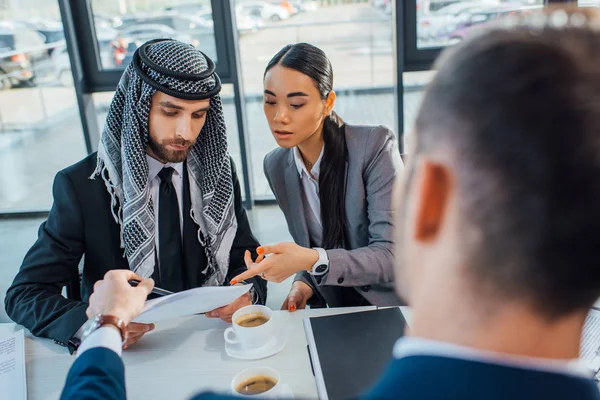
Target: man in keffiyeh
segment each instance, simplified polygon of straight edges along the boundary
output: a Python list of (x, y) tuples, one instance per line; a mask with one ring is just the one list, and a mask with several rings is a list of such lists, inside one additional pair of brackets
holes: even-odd
[[(174, 292), (196, 287), (228, 285), (231, 278), (245, 270), (244, 256), (248, 250), (254, 258), (258, 243), (252, 234), (242, 202), (239, 182), (227, 149), (227, 136), (219, 91), (221, 84), (212, 61), (191, 45), (172, 40), (161, 39), (148, 42), (138, 49), (122, 77), (112, 101), (97, 152), (57, 174), (53, 187), (54, 202), (47, 221), (41, 225), (38, 239), (26, 256), (5, 300), (7, 313), (16, 322), (30, 329), (35, 336), (49, 337), (73, 350), (78, 346), (79, 329), (86, 320), (86, 302), (93, 290), (93, 286), (109, 269), (129, 269), (142, 277), (153, 277), (156, 286)], [(230, 305), (206, 314), (229, 321), (236, 310), (253, 302), (265, 304), (267, 282), (257, 278), (243, 283), (254, 283), (251, 294), (243, 296)], [(126, 348), (154, 327), (150, 324), (130, 324)], [(68, 298), (60, 294), (66, 285)]]

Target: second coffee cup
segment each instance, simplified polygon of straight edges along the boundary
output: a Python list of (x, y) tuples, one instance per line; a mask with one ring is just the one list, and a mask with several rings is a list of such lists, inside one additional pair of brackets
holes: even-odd
[(232, 327), (227, 328), (224, 333), (224, 338), (226, 342), (233, 344), (240, 344), (244, 347), (249, 348), (259, 347), (263, 345), (273, 336), (274, 332), (272, 317), (272, 312), (268, 307), (260, 305), (252, 305), (241, 308), (233, 314), (232, 321)]

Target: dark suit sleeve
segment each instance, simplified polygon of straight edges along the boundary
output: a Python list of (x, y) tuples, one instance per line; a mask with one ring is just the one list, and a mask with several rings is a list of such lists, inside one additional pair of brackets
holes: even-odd
[(84, 238), (82, 217), (72, 182), (64, 172), (59, 172), (55, 179), (53, 188), (54, 202), (47, 220), (40, 227), (37, 240), (25, 257), (20, 269), (6, 295), (5, 302), (6, 311), (12, 320), (26, 327), (36, 336), (47, 337), (65, 344), (87, 319), (85, 314), (87, 303), (66, 299), (61, 293), (64, 286), (74, 280), (79, 279), (78, 266), (84, 251)]
[(81, 399), (90, 400), (111, 400), (126, 399), (125, 377), (124, 372), (124, 366), (122, 361), (118, 354), (111, 350), (102, 347), (98, 347), (87, 350), (79, 356), (70, 368), (61, 396), (61, 400)]
[[(237, 232), (233, 242), (230, 254), (230, 264), (227, 279), (227, 285), (231, 279), (247, 270), (244, 260), (244, 254), (247, 249), (251, 252), (253, 261), (257, 257), (256, 248), (261, 246), (254, 236), (250, 227), (246, 212), (243, 206), (240, 186), (233, 161), (231, 161), (232, 176), (234, 187), (234, 205), (237, 222), (238, 223)], [(247, 280), (247, 281), (254, 284), (255, 290), (259, 298), (259, 303), (265, 305), (267, 296), (267, 282), (258, 276)]]

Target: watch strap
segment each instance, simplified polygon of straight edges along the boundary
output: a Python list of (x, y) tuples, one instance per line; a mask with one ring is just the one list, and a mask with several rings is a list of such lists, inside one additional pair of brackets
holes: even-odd
[(120, 332), (122, 341), (125, 342), (127, 335), (127, 327), (124, 321), (116, 316), (110, 315), (106, 315), (100, 314), (98, 321), (98, 328), (107, 325), (112, 325), (116, 327)]
[(329, 269), (329, 261), (327, 253), (325, 249), (316, 247), (312, 249), (317, 251), (319, 256), (318, 260), (316, 262), (308, 272), (314, 276), (322, 276), (328, 273)]
[[(251, 299), (251, 303), (254, 305), (260, 303), (260, 297), (256, 291), (254, 284), (250, 289), (248, 293)], [(245, 280), (240, 282), (239, 282), (235, 285), (243, 285), (252, 284), (252, 283)]]

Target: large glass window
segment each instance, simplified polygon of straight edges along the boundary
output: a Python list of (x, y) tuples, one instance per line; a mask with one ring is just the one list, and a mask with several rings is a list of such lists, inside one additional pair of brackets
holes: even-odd
[(508, 1), (490, 0), (417, 0), (417, 48), (428, 48), (443, 47), (457, 43), (469, 36), (475, 30), (484, 26), (497, 19), (511, 14), (518, 15), (530, 12), (543, 6), (543, 0), (512, 0)]
[(25, 0), (8, 2), (0, 13), (0, 211), (49, 209), (52, 203), (52, 182), (57, 171), (83, 158), (86, 154), (68, 56), (57, 2), (44, 2)]
[(135, 50), (140, 45), (149, 40), (157, 38), (171, 38), (192, 44), (201, 50), (216, 62), (217, 58), (212, 12), (210, 0), (148, 0), (144, 1), (118, 0), (109, 1), (103, 0), (92, 0), (93, 16), (101, 62), (103, 69), (123, 69), (128, 65)]
[(248, 149), (252, 167), (254, 195), (256, 199), (273, 198), (261, 165), (265, 155), (277, 145), (271, 134), (263, 112), (263, 74), (268, 61), (284, 46), (291, 43), (308, 42), (321, 48), (331, 60), (334, 72), (334, 88), (338, 96), (335, 109), (346, 122), (354, 124), (383, 124), (394, 130), (396, 125), (395, 84), (392, 8), (393, 2), (360, 0), (284, 1), (268, 1), (236, 0), (235, 12), (239, 34), (239, 44), (248, 122)]

